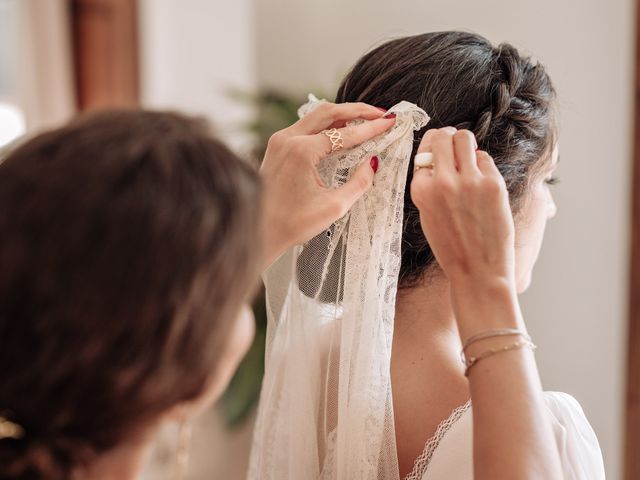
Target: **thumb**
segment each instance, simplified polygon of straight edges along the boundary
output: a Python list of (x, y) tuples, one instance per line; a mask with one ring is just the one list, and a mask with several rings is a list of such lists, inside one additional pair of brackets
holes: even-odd
[(368, 161), (364, 161), (355, 171), (347, 182), (335, 190), (333, 194), (343, 207), (345, 212), (366, 192), (371, 188), (378, 166), (378, 157), (374, 156)]

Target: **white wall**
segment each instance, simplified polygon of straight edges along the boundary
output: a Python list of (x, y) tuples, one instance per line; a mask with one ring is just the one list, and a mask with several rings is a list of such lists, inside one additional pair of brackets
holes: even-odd
[(12, 99), (25, 116), (27, 130), (31, 132), (56, 127), (70, 119), (75, 113), (70, 25), (68, 15), (68, 3), (63, 0), (53, 0), (46, 2), (35, 0), (11, 0), (5, 3), (4, 7), (12, 7), (16, 17), (12, 26), (16, 34), (15, 43), (9, 46), (13, 54), (11, 59), (14, 63), (9, 65), (9, 72), (14, 78), (16, 90)]
[[(213, 123), (219, 137), (241, 152), (248, 148), (248, 139), (239, 126), (252, 116), (250, 109), (230, 99), (228, 92), (230, 87), (251, 91), (255, 86), (255, 51), (254, 0), (235, 0), (223, 4), (210, 0), (139, 0), (142, 103), (147, 107), (178, 110), (207, 117)], [(192, 445), (189, 480), (228, 479), (243, 479), (245, 474), (252, 427), (251, 422), (231, 432), (224, 426), (219, 412), (214, 408), (196, 420)], [(170, 425), (159, 434), (155, 450), (142, 479), (159, 480), (175, 478), (175, 454), (177, 447), (177, 432)]]
[(212, 120), (219, 135), (242, 151), (248, 139), (239, 126), (251, 116), (251, 110), (230, 98), (228, 89), (232, 88), (250, 90), (255, 87), (255, 51), (254, 0), (237, 0), (226, 2), (222, 9), (220, 2), (208, 0), (138, 0), (140, 8), (141, 84), (142, 102), (146, 107), (176, 109), (197, 115), (202, 115)]
[(310, 89), (323, 88), (333, 93), (337, 80), (361, 54), (390, 37), (437, 30), (462, 29), (481, 33), (496, 42), (508, 41), (538, 57), (547, 66), (559, 92), (562, 118), (560, 184), (554, 190), (560, 214), (550, 223), (531, 289), (521, 299), (529, 327), (539, 347), (537, 356), (546, 389), (567, 391), (579, 399), (600, 439), (609, 479), (621, 479), (622, 423), (629, 225), (630, 153), (632, 92), (633, 0), (583, 1), (518, 0), (448, 1), (405, 0), (401, 2), (374, 0), (326, 0), (320, 3), (291, 0), (258, 1), (258, 77), (260, 84), (303, 93)]

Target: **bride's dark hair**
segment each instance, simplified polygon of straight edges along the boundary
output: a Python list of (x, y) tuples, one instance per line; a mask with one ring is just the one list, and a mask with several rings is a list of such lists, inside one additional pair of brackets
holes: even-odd
[[(510, 44), (501, 44), (495, 47), (486, 39), (476, 34), (451, 31), (424, 34), (392, 40), (373, 50), (359, 60), (341, 84), (335, 102), (364, 102), (383, 108), (389, 108), (402, 100), (417, 104), (432, 117), (425, 129), (415, 135), (414, 154), (425, 130), (447, 126), (471, 130), (476, 136), (479, 147), (493, 157), (507, 184), (513, 213), (516, 218), (523, 205), (529, 184), (549, 164), (556, 134), (555, 90), (543, 66), (522, 55)], [(404, 225), (400, 287), (409, 287), (420, 281), (426, 273), (438, 266), (421, 229), (418, 211), (408, 194), (413, 168), (411, 164), (405, 195)]]

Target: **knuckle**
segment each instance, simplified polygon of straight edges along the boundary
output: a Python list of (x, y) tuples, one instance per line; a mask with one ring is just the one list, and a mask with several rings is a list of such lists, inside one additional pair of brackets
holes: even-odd
[(297, 137), (290, 137), (285, 140), (284, 147), (287, 153), (294, 156), (299, 157), (297, 156), (302, 156), (306, 153), (307, 149), (306, 143), (303, 138)]
[(488, 175), (490, 176), (495, 174), (499, 174), (498, 170), (493, 161), (493, 160), (488, 154), (480, 152), (476, 152), (476, 157), (477, 165), (484, 175)]
[(444, 144), (451, 144), (453, 140), (453, 135), (448, 133), (442, 129), (435, 133), (433, 138), (432, 141), (433, 144), (443, 145)]
[(327, 102), (323, 102), (317, 107), (317, 111), (323, 115), (324, 116), (331, 117), (336, 114), (335, 113), (337, 107), (335, 104)]
[(343, 139), (355, 137), (358, 131), (357, 127), (353, 125), (348, 125), (350, 126), (343, 127), (340, 131), (343, 138)]
[(281, 148), (286, 143), (287, 135), (282, 131), (278, 131), (272, 134), (268, 140), (267, 147), (273, 149), (277, 149)]
[(475, 140), (475, 135), (470, 131), (465, 129), (463, 130), (458, 130), (454, 135), (454, 141), (457, 142), (465, 142), (469, 143), (474, 144)]
[(363, 102), (358, 102), (352, 104), (357, 111), (361, 114), (364, 114), (370, 111), (372, 107), (369, 105)]
[(433, 128), (426, 131), (423, 136), (423, 140), (434, 141), (432, 140), (442, 134), (441, 129)]
[(474, 176), (475, 177), (468, 176), (466, 176), (462, 178), (461, 183), (461, 189), (466, 192), (470, 192), (476, 190), (479, 184), (478, 179)]
[(436, 129), (438, 130), (434, 130), (430, 138), (431, 138), (432, 142), (437, 142), (442, 140), (443, 139), (447, 138), (447, 134), (442, 130), (444, 129)]
[(484, 162), (489, 166), (492, 166), (493, 162), (493, 159), (487, 152), (478, 150), (480, 151), (476, 152), (476, 157), (479, 161)]
[(426, 131), (423, 137), (423, 141), (425, 139), (433, 139), (436, 135), (438, 131), (438, 129), (430, 129)]
[(432, 142), (433, 135), (431, 130), (428, 130), (421, 138), (418, 150), (420, 152), (426, 151), (427, 148)]
[(453, 194), (456, 190), (456, 186), (454, 181), (448, 176), (444, 175), (440, 175), (437, 179), (437, 184), (440, 191), (444, 194)]
[(493, 194), (497, 194), (502, 192), (503, 188), (505, 188), (503, 179), (495, 176), (488, 176), (484, 178), (483, 189), (489, 193)]

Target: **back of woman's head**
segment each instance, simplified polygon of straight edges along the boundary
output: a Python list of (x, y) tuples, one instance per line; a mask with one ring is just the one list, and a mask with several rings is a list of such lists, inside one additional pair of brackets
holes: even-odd
[[(479, 35), (461, 32), (438, 32), (402, 38), (388, 42), (368, 53), (357, 62), (338, 90), (336, 102), (365, 102), (386, 109), (403, 100), (417, 104), (432, 117), (426, 129), (416, 133), (413, 155), (425, 130), (449, 126), (472, 131), (476, 136), (480, 148), (492, 156), (505, 179), (510, 196), (512, 210), (516, 219), (526, 201), (528, 188), (536, 176), (550, 160), (556, 133), (555, 92), (549, 77), (542, 66), (523, 56), (511, 45), (503, 44), (496, 47)], [(413, 167), (411, 163), (405, 197), (405, 206), (400, 287), (413, 286), (438, 265), (421, 229), (418, 212), (408, 193)]]
[(248, 297), (258, 270), (256, 213), (260, 188), (255, 172), (209, 135), (203, 123), (176, 114), (128, 111), (94, 114), (63, 128), (36, 137), (15, 150), (0, 165), (0, 369), (0, 415), (24, 428), (23, 435), (0, 439), (0, 479), (65, 479), (76, 466), (136, 435), (173, 406), (199, 397), (209, 384), (241, 304)]

